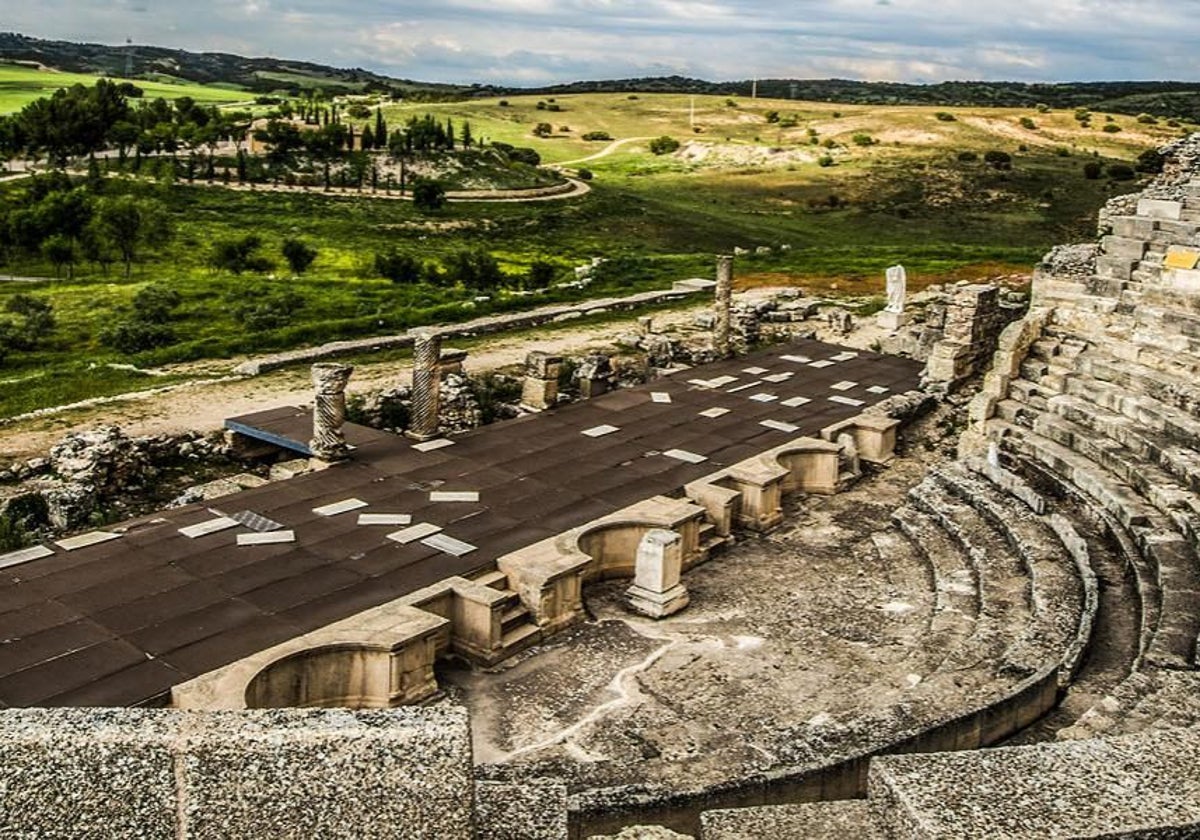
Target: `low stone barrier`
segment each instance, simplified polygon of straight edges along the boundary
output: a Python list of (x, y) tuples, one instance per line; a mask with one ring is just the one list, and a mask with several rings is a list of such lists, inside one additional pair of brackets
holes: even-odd
[(444, 706), (380, 711), (304, 710), (199, 713), (162, 710), (110, 709), (29, 709), (0, 711), (0, 837), (36, 840), (96, 837), (186, 840), (205, 838), (344, 838), (348, 840), (425, 840), (432, 826), (443, 840), (474, 840), (474, 787), (469, 726), (465, 709)]
[[(584, 316), (603, 310), (631, 310), (647, 305), (682, 299), (707, 290), (685, 287), (657, 290), (616, 298), (604, 298), (573, 304), (550, 305), (528, 311), (487, 316), (459, 324), (440, 327), (435, 330), (444, 338), (467, 337), (541, 325), (563, 318)], [(293, 364), (308, 363), (346, 355), (412, 347), (415, 330), (404, 333), (360, 339), (329, 342), (321, 345), (254, 358), (238, 364), (234, 369), (235, 374), (253, 376)]]

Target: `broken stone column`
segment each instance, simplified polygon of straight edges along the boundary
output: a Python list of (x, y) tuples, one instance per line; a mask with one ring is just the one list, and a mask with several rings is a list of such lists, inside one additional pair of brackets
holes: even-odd
[(437, 436), (439, 421), (440, 380), (440, 360), (441, 338), (439, 333), (428, 330), (414, 332), (412, 391), (412, 404), (409, 427), (405, 433), (408, 437), (421, 441), (429, 440)]
[(586, 356), (576, 369), (576, 375), (582, 399), (588, 399), (603, 395), (608, 391), (613, 372), (611, 361), (607, 355), (597, 353)]
[(556, 405), (558, 391), (558, 378), (563, 358), (540, 351), (531, 351), (526, 358), (526, 373), (522, 392), (521, 405), (531, 410), (540, 411)]
[(627, 590), (630, 608), (635, 611), (653, 618), (663, 618), (678, 612), (688, 605), (689, 597), (686, 589), (681, 582), (682, 560), (682, 539), (679, 533), (664, 529), (650, 529), (642, 539), (637, 550), (634, 582)]
[(309, 448), (313, 456), (323, 461), (334, 461), (346, 458), (350, 450), (343, 433), (346, 412), (345, 389), (353, 371), (353, 366), (337, 363), (317, 363), (311, 367), (311, 376), (315, 391), (315, 401), (313, 415), (313, 437), (309, 443)]
[(733, 257), (728, 255), (719, 255), (716, 260), (715, 314), (714, 333), (714, 350), (718, 358), (727, 358), (730, 354), (730, 334), (733, 276)]

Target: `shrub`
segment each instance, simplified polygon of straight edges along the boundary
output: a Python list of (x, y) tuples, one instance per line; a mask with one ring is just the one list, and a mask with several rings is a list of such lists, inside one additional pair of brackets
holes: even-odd
[(1107, 174), (1109, 178), (1115, 181), (1128, 181), (1133, 180), (1136, 176), (1133, 167), (1122, 163), (1109, 165), (1107, 169)]
[(1069, 157), (1071, 154), (1070, 150), (1066, 147), (1057, 147), (1054, 151), (1055, 155), (1059, 157)]
[(770, 110), (765, 113), (764, 117), (767, 123), (772, 124), (780, 123), (780, 113), (776, 110)]
[(554, 281), (557, 275), (557, 269), (555, 265), (543, 260), (538, 260), (531, 264), (527, 279), (528, 287), (534, 289), (543, 289), (549, 287)]
[(498, 107), (509, 107), (509, 102), (505, 99), (501, 99), (498, 103)]
[(577, 170), (576, 176), (579, 180), (588, 181), (592, 180), (594, 176), (591, 170), (585, 168), (581, 168)]
[(172, 318), (175, 310), (182, 302), (182, 297), (176, 290), (159, 283), (152, 283), (142, 288), (134, 297), (132, 301), (133, 312), (136, 318), (150, 322), (164, 322)]
[(817, 159), (818, 166), (825, 168), (832, 166), (834, 164), (834, 160), (832, 156), (828, 155), (824, 155)]
[(238, 275), (248, 270), (262, 272), (269, 271), (273, 265), (270, 260), (258, 253), (262, 245), (262, 239), (256, 234), (248, 234), (240, 238), (228, 240), (220, 240), (214, 243), (210, 263), (217, 270), (226, 270)]
[(375, 258), (375, 270), (377, 274), (396, 283), (417, 283), (422, 279), (424, 267), (421, 262), (410, 254), (402, 253), (393, 248), (384, 253), (376, 253)]
[(952, 122), (956, 121), (956, 117), (951, 113), (942, 111), (935, 114), (936, 120), (944, 122)]
[(1122, 131), (1121, 127), (1115, 123), (1106, 123), (1102, 129), (1105, 133), (1117, 133)]
[(957, 161), (966, 163), (978, 161), (978, 155), (973, 151), (962, 151), (957, 154)]
[(1159, 121), (1154, 116), (1147, 113), (1140, 113), (1136, 119), (1139, 124), (1155, 125)]
[(21, 317), (21, 324), (9, 324), (5, 337), (5, 344), (14, 349), (32, 349), (55, 329), (56, 323), (52, 305), (46, 300), (23, 293), (18, 293), (10, 298), (5, 305), (5, 311)]
[(288, 289), (269, 294), (258, 291), (251, 291), (244, 302), (234, 308), (233, 313), (236, 320), (250, 330), (260, 331), (279, 328), (290, 323), (293, 315), (305, 305), (305, 299), (293, 290)]
[(1095, 180), (1099, 178), (1103, 171), (1103, 165), (1097, 161), (1087, 161), (1083, 167), (1083, 173), (1085, 178), (1089, 180)]
[(1030, 117), (1020, 117), (1019, 123), (1021, 127), (1027, 130), (1037, 130), (1037, 125)]
[(1038, 113), (1042, 114), (1046, 114), (1051, 112), (1051, 107), (1044, 103), (1038, 103), (1035, 107)]
[(175, 336), (170, 326), (160, 323), (148, 322), (136, 319), (125, 319), (103, 330), (99, 335), (101, 343), (126, 354), (132, 354), (168, 345), (174, 342)]
[(611, 141), (612, 139), (611, 135), (605, 131), (591, 131), (581, 135), (581, 139), (588, 141)]
[(996, 169), (1011, 169), (1012, 161), (1011, 155), (1006, 152), (998, 150), (989, 150), (983, 155), (984, 162)]
[(553, 128), (551, 124), (547, 122), (538, 122), (532, 130), (532, 132), (535, 136), (542, 137), (547, 137), (553, 133)]
[(419, 178), (414, 181), (412, 189), (413, 201), (414, 206), (421, 212), (433, 212), (439, 210), (446, 202), (445, 188), (439, 181), (425, 178)]
[(864, 133), (856, 133), (852, 135), (852, 142), (856, 145), (862, 147), (868, 147), (876, 144), (878, 141), (874, 139), (871, 135)]
[(1163, 155), (1154, 149), (1147, 149), (1140, 154), (1136, 163), (1136, 171), (1151, 174), (1157, 174), (1162, 172), (1165, 160)]
[(538, 166), (541, 161), (540, 155), (536, 150), (526, 147), (514, 148), (510, 147), (506, 153), (510, 161), (526, 164), (532, 166)]
[(502, 285), (505, 277), (494, 257), (484, 250), (462, 250), (451, 255), (446, 264), (446, 280), (459, 283), (469, 290), (486, 291)]
[(668, 154), (677, 150), (680, 146), (679, 141), (670, 136), (664, 135), (651, 140), (649, 144), (649, 149), (653, 154), (658, 155)]
[(318, 255), (318, 251), (301, 240), (289, 238), (282, 243), (281, 251), (291, 270), (295, 274), (302, 274), (307, 270)]

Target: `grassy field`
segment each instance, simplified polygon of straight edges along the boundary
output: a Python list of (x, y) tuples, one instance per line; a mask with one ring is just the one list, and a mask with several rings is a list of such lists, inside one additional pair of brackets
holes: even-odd
[[(0, 64), (0, 115), (18, 111), (31, 101), (53, 94), (57, 90), (78, 83), (91, 87), (99, 77), (89, 75), (37, 70), (31, 68)], [(213, 104), (228, 104), (253, 98), (244, 91), (180, 82), (132, 80), (134, 84), (143, 90), (145, 97), (172, 99), (188, 96), (199, 102)]]
[[(51, 298), (61, 325), (46, 347), (10, 356), (0, 373), (0, 418), (35, 407), (158, 385), (161, 380), (103, 366), (110, 361), (151, 365), (210, 359), (400, 330), (423, 323), (458, 321), (489, 312), (590, 295), (629, 292), (711, 272), (713, 253), (787, 244), (790, 251), (738, 260), (740, 284), (792, 283), (822, 294), (877, 294), (887, 265), (904, 263), (914, 286), (1028, 270), (1052, 245), (1094, 237), (1096, 210), (1111, 196), (1138, 185), (1083, 178), (1083, 163), (1127, 161), (1179, 134), (1181, 129), (1114, 116), (1120, 132), (1105, 132), (1103, 114), (1083, 129), (1071, 113), (957, 108), (951, 122), (931, 108), (866, 108), (817, 103), (696, 97), (693, 132), (690, 96), (559, 96), (559, 112), (540, 110), (532, 97), (434, 105), (388, 105), (384, 110), (393, 129), (411, 116), (430, 112), (471, 124), (475, 135), (536, 148), (546, 161), (573, 162), (608, 148), (610, 142), (581, 140), (588, 131), (605, 131), (616, 140), (672, 135), (686, 144), (676, 155), (654, 156), (636, 139), (582, 165), (594, 171), (593, 191), (581, 200), (524, 204), (450, 204), (437, 214), (424, 216), (406, 202), (324, 194), (243, 192), (196, 186), (114, 181), (109, 190), (148, 193), (164, 203), (177, 233), (169, 245), (137, 262), (130, 283), (85, 264), (72, 282), (0, 283), (0, 302), (21, 291)], [(390, 248), (436, 263), (463, 249), (487, 250), (513, 275), (522, 276), (536, 260), (551, 262), (566, 280), (572, 267), (596, 257), (625, 257), (629, 271), (597, 288), (524, 296), (431, 286), (394, 284), (375, 275), (375, 254)], [(136, 291), (151, 281), (171, 285), (184, 297), (173, 326), (179, 340), (169, 347), (126, 358), (98, 342), (103, 327), (122, 317)], [(208, 268), (213, 242), (250, 233), (261, 235), (274, 271), (236, 276)], [(237, 314), (247, 301), (274, 301), (291, 292), (302, 302), (283, 323), (252, 329)], [(288, 276), (278, 249), (284, 238), (299, 236), (320, 251), (311, 269), (299, 279)], [(960, 158), (960, 153), (1003, 149), (1014, 157), (1011, 171)], [(48, 276), (53, 268), (34, 256), (24, 256), (5, 269), (22, 276)], [(529, 130), (543, 120), (556, 128), (552, 139), (535, 138)], [(768, 111), (777, 111), (789, 128), (767, 122)], [(0, 185), (0, 199), (21, 185)], [(854, 135), (869, 135), (872, 145), (860, 145)]]

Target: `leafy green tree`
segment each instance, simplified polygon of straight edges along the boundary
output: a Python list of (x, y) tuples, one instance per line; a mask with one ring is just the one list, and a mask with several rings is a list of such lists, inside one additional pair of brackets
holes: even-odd
[(56, 234), (49, 237), (42, 242), (41, 251), (44, 257), (54, 265), (56, 277), (60, 276), (62, 269), (66, 268), (68, 282), (73, 278), (73, 268), (79, 257), (79, 252), (74, 240), (61, 234)]
[(533, 134), (538, 137), (549, 137), (553, 132), (553, 128), (551, 124), (547, 122), (538, 122), (532, 130)]
[(114, 196), (98, 199), (95, 214), (91, 223), (93, 236), (97, 237), (119, 254), (124, 266), (125, 279), (129, 280), (132, 265), (142, 247), (158, 245), (169, 240), (171, 232), (165, 209), (159, 202), (151, 199), (140, 199), (130, 195)]
[(318, 255), (318, 251), (301, 240), (289, 237), (282, 242), (281, 251), (291, 270), (295, 274), (303, 274), (311, 265)]
[(446, 201), (445, 188), (439, 181), (425, 178), (421, 178), (414, 181), (412, 189), (413, 203), (416, 208), (422, 212), (434, 212), (443, 207)]

